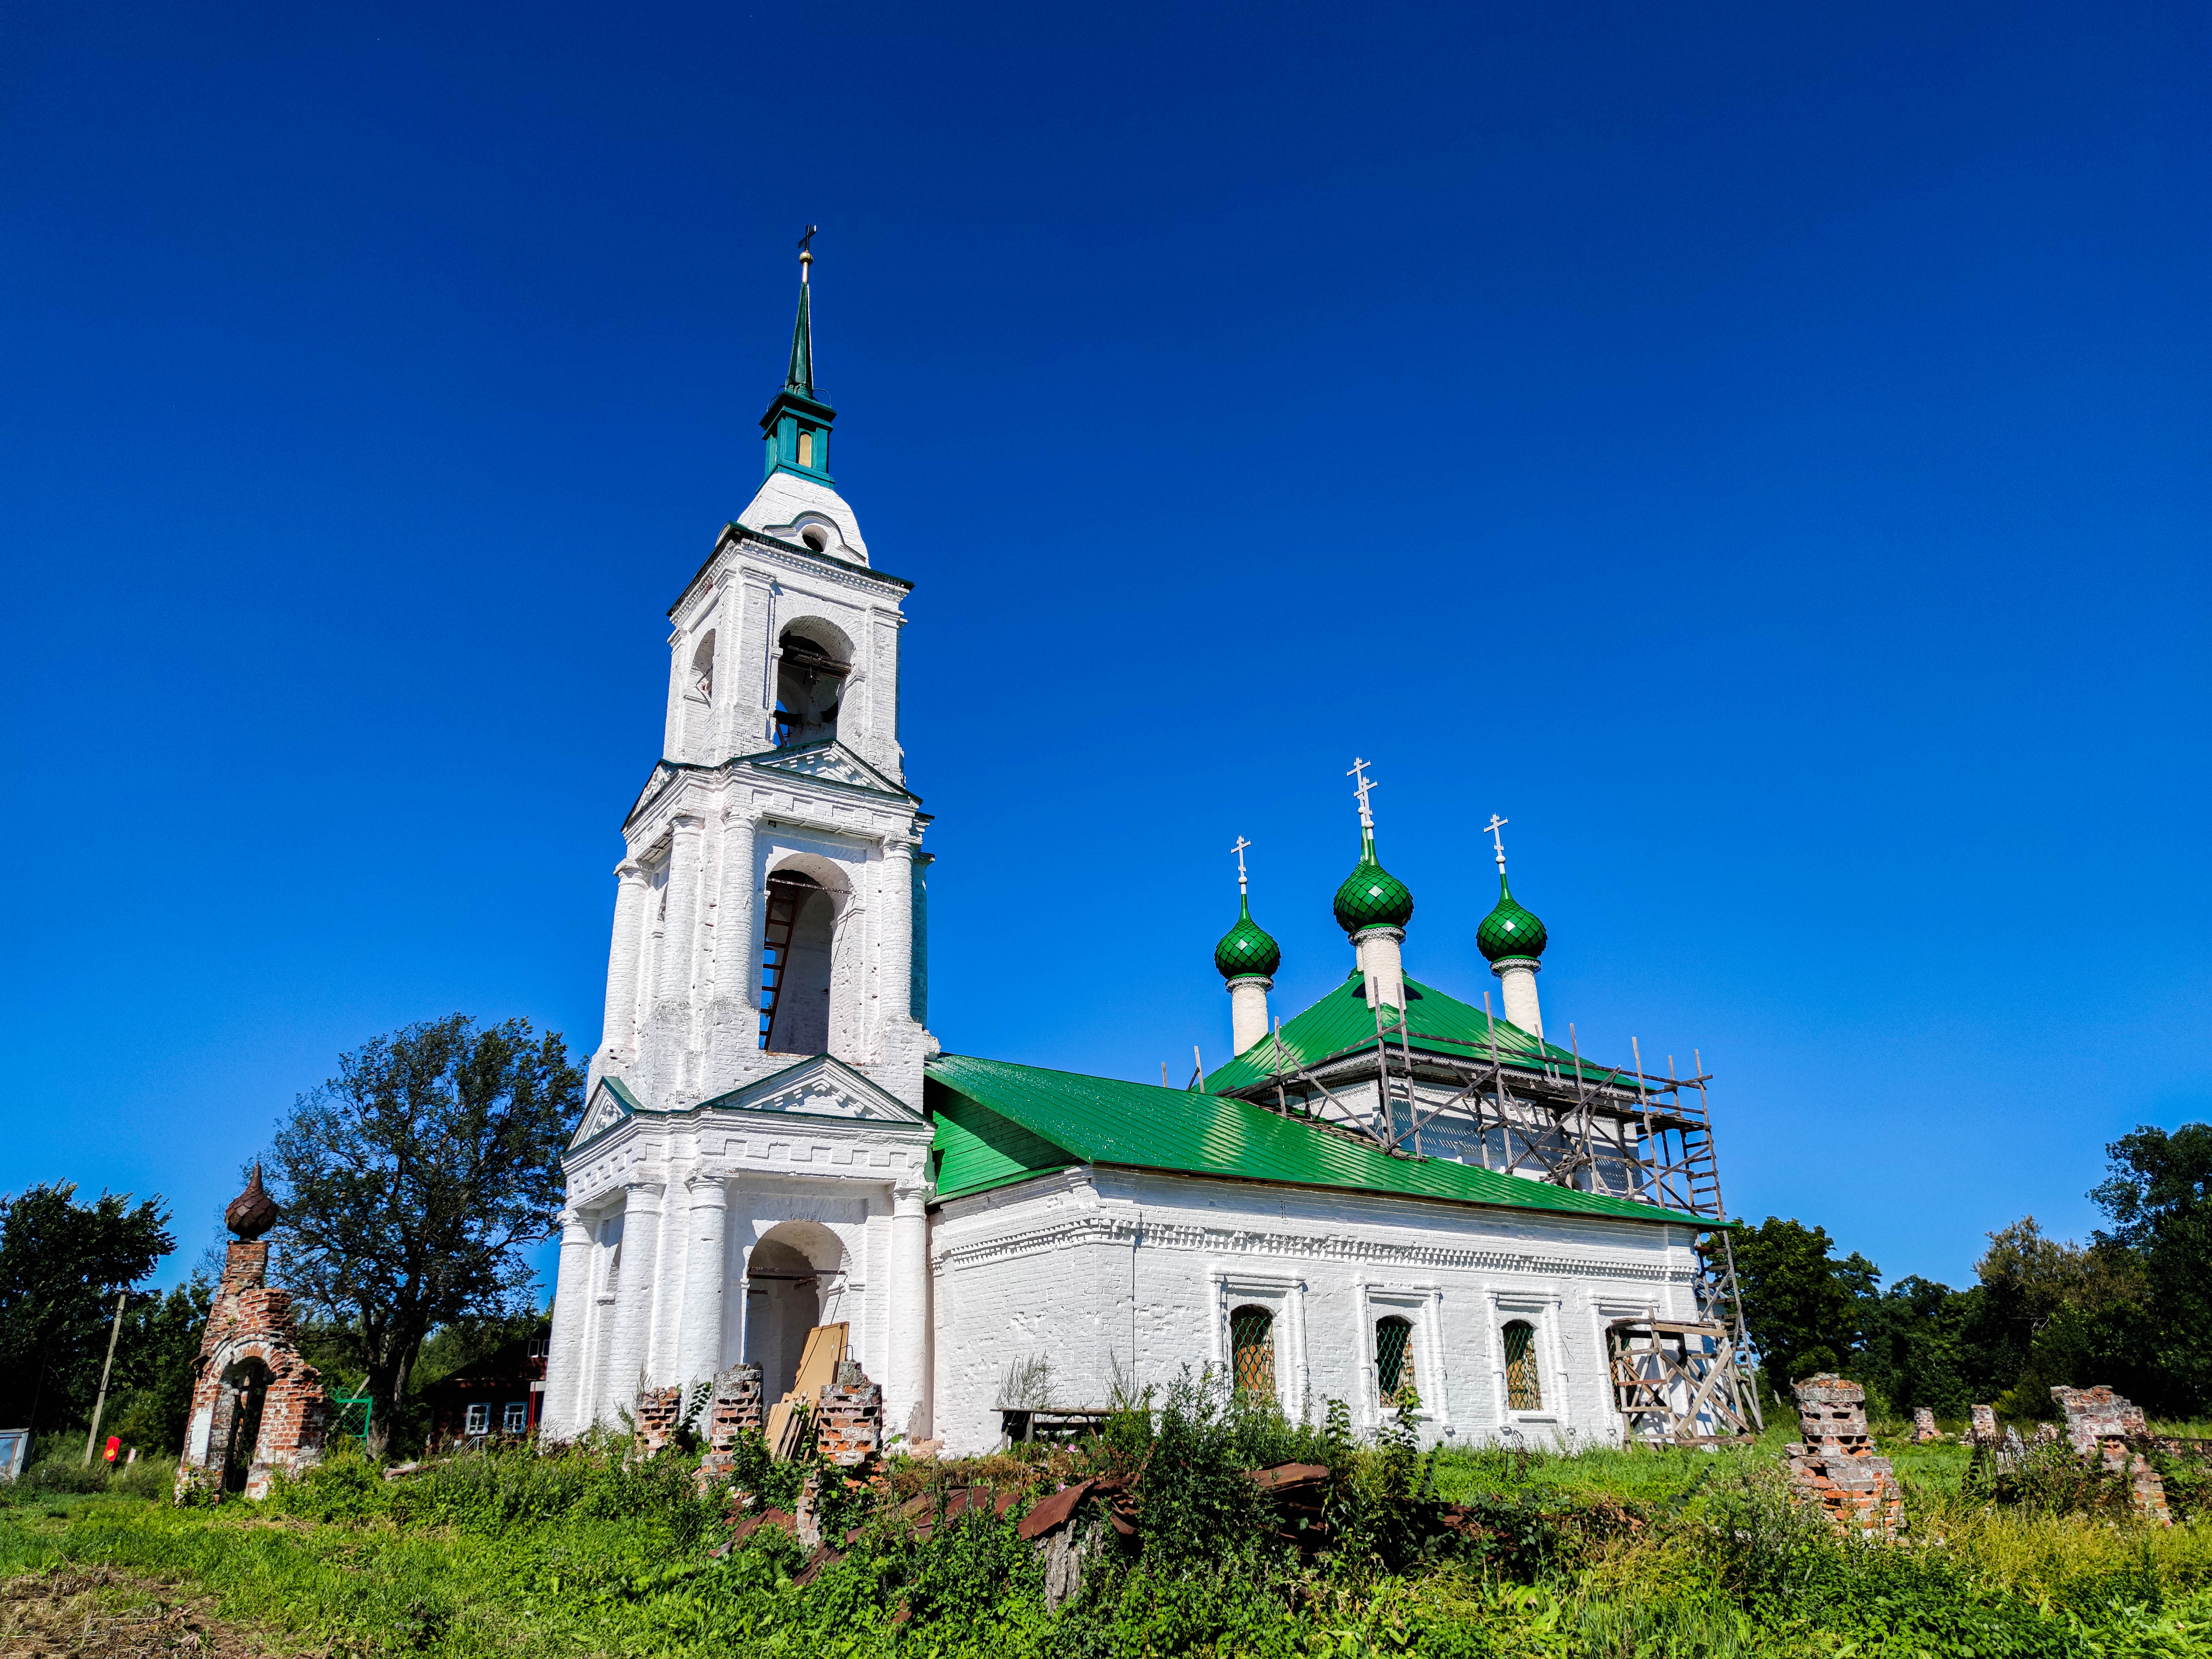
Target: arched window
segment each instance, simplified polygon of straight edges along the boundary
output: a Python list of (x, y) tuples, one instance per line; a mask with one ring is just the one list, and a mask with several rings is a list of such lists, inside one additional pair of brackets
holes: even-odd
[(795, 628), (787, 629), (780, 639), (775, 719), (778, 747), (790, 747), (836, 738), (840, 702), (851, 667), (838, 651)]
[(694, 653), (688, 690), (702, 701), (712, 704), (716, 634), (711, 629), (705, 634)]
[(1276, 1397), (1275, 1355), (1273, 1334), (1273, 1315), (1265, 1308), (1248, 1305), (1236, 1309), (1231, 1315), (1231, 1372), (1234, 1389), (1238, 1393), (1271, 1401)]
[(1511, 1411), (1537, 1411), (1542, 1408), (1541, 1390), (1533, 1326), (1527, 1322), (1516, 1320), (1502, 1328), (1506, 1364), (1507, 1407)]
[(796, 870), (779, 870), (769, 876), (763, 939), (759, 1047), (780, 1054), (811, 1054), (827, 1052), (835, 906), (832, 897), (813, 878)]
[(1415, 1380), (1411, 1322), (1402, 1316), (1392, 1316), (1377, 1320), (1375, 1328), (1375, 1345), (1378, 1394), (1382, 1403), (1395, 1405), (1404, 1390), (1413, 1386)]

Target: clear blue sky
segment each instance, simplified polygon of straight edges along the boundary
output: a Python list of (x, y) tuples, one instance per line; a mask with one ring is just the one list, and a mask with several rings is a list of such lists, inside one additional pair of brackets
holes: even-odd
[(2211, 1115), (2206, 759), (2210, 20), (2186, 6), (1048, 8), (83, 5), (27, 0), (0, 16), (0, 546), (4, 549), (8, 1097), (0, 1191), (60, 1176), (172, 1200), (187, 1269), (279, 1113), (365, 1036), (457, 1009), (598, 1039), (619, 821), (659, 750), (667, 605), (757, 482), (757, 416), (781, 378), (801, 225), (818, 222), (817, 370), (840, 410), (836, 471), (881, 567), (914, 580), (903, 722), (912, 781), (933, 813), (933, 1025), (954, 1049), (1145, 1079), (1226, 1054), (1227, 1005), (1207, 953), (1234, 914), (1231, 839), (1252, 837), (1255, 913), (1284, 943), (1277, 1011), (1303, 1006), (1350, 965), (1328, 900), (1356, 852), (1350, 757), (1375, 761), (1382, 852), (1417, 896), (1408, 969), (1470, 1000), (1489, 985), (1473, 936), (1496, 890), (1475, 825), (1505, 813), (1516, 892), (1547, 921), (1547, 1023), (1604, 1057), (1704, 1054), (1732, 1208), (1819, 1221), (1887, 1272), (1965, 1278), (1985, 1231), (2029, 1212), (2079, 1235), (2109, 1139)]

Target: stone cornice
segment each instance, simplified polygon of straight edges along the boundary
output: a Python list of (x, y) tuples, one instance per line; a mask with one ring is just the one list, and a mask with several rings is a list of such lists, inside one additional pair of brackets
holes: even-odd
[(678, 627), (689, 627), (701, 594), (711, 595), (717, 585), (706, 580), (726, 550), (741, 546), (747, 559), (794, 574), (828, 581), (887, 599), (894, 606), (915, 585), (910, 580), (868, 567), (854, 565), (799, 544), (792, 544), (733, 522), (726, 526), (708, 557), (687, 584), (666, 615)]
[(1173, 1250), (1187, 1254), (1296, 1261), (1353, 1262), (1401, 1268), (1472, 1271), (1586, 1279), (1605, 1279), (1686, 1285), (1697, 1276), (1692, 1267), (1662, 1257), (1566, 1256), (1497, 1246), (1483, 1247), (1380, 1240), (1346, 1233), (1297, 1232), (1257, 1227), (1206, 1226), (1154, 1219), (1135, 1212), (1085, 1208), (1042, 1224), (945, 1245), (933, 1252), (933, 1263), (952, 1271), (979, 1264), (1047, 1254), (1079, 1243)]

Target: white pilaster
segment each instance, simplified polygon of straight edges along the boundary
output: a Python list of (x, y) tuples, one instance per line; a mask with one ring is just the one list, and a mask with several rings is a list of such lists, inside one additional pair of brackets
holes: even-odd
[(623, 1062), (634, 1057), (636, 1051), (636, 1009), (642, 928), (649, 895), (648, 879), (641, 866), (627, 859), (615, 869), (618, 882), (617, 899), (610, 955), (601, 1054), (609, 1061)]
[(701, 1174), (693, 1176), (685, 1183), (688, 1200), (687, 1237), (679, 1342), (672, 1380), (685, 1384), (715, 1375), (720, 1365), (726, 1279), (725, 1244), (727, 1188), (723, 1176)]
[(601, 1382), (599, 1416), (611, 1422), (618, 1411), (631, 1408), (647, 1366), (651, 1338), (664, 1188), (657, 1182), (635, 1182), (626, 1186), (619, 1270), (614, 1289), (613, 1327), (607, 1374)]
[(929, 1389), (931, 1316), (928, 1247), (927, 1188), (916, 1183), (894, 1188), (889, 1276), (890, 1374), (885, 1385), (885, 1431), (919, 1440), (930, 1436)]
[(1492, 971), (1500, 980), (1504, 1016), (1510, 1023), (1541, 1038), (1543, 1032), (1535, 976), (1540, 963), (1529, 957), (1507, 957), (1492, 964)]
[(1383, 1004), (1403, 1010), (1406, 1005), (1401, 946), (1404, 935), (1401, 928), (1379, 927), (1367, 928), (1356, 934), (1353, 940), (1358, 965), (1364, 977), (1365, 994), (1370, 1006)]
[(548, 1440), (571, 1437), (586, 1425), (588, 1414), (580, 1394), (585, 1371), (583, 1346), (588, 1313), (592, 1241), (591, 1229), (574, 1209), (564, 1209), (560, 1215), (561, 1242), (547, 1366), (546, 1403), (540, 1431)]
[(1240, 1054), (1267, 1036), (1269, 1029), (1267, 994), (1272, 988), (1272, 980), (1261, 975), (1243, 975), (1229, 981), (1227, 987), (1231, 1003), (1232, 1025), (1232, 1054)]
[(698, 902), (703, 819), (688, 812), (674, 817), (666, 912), (659, 957), (656, 1000), (657, 1008), (672, 1004), (688, 1005), (690, 992), (693, 950)]

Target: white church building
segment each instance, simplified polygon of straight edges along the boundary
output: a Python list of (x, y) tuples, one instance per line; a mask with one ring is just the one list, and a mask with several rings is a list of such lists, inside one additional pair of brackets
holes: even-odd
[(742, 1360), (760, 1364), (769, 1401), (788, 1389), (809, 1328), (847, 1321), (852, 1354), (884, 1389), (886, 1431), (974, 1454), (999, 1442), (1010, 1373), (1045, 1359), (1058, 1405), (1090, 1405), (1210, 1365), (1304, 1417), (1337, 1397), (1370, 1430), (1410, 1384), (1428, 1439), (1620, 1439), (1607, 1334), (1616, 1320), (1702, 1318), (1705, 1219), (1654, 1154), (1673, 1120), (1634, 1073), (1588, 1063), (1544, 1041), (1534, 985), (1544, 930), (1504, 890), (1480, 939), (1502, 982), (1503, 1018), (1408, 976), (1401, 957), (1413, 896), (1381, 867), (1360, 776), (1361, 858), (1334, 901), (1352, 947), (1343, 986), (1273, 1030), (1266, 999), (1280, 954), (1245, 908), (1215, 954), (1231, 1004), (1236, 1057), (1191, 1088), (1168, 1088), (948, 1053), (927, 1028), (926, 815), (908, 789), (898, 714), (905, 580), (880, 570), (830, 471), (833, 408), (814, 388), (806, 255), (787, 380), (764, 414), (765, 478), (672, 605), (664, 749), (623, 823), (602, 1039), (591, 1060), (586, 1109), (570, 1145), (542, 1431), (557, 1438), (619, 1416), (643, 1386), (696, 1383)]

